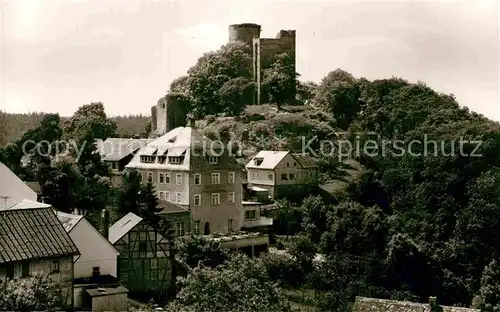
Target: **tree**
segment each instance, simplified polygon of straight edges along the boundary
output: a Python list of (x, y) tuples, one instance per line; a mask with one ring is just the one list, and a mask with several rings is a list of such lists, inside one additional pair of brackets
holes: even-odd
[(278, 290), (273, 284), (269, 277), (263, 264), (259, 259), (251, 259), (241, 254), (234, 254), (228, 262), (214, 269), (200, 265), (190, 272), (188, 276), (182, 281), (182, 288), (178, 294), (177, 301), (185, 310), (206, 311), (230, 311), (234, 312), (239, 311), (243, 311), (247, 312), (254, 311), (291, 311), (289, 306), (285, 302)]
[(44, 273), (36, 272), (32, 277), (25, 279), (0, 279), (0, 311), (57, 311), (57, 306), (59, 302), (59, 295), (61, 292), (60, 286)]
[(270, 67), (265, 69), (263, 73), (263, 80), (262, 82), (263, 88), (269, 97), (269, 101), (276, 103), (279, 111), (282, 104), (291, 103), (295, 100), (297, 82), (296, 81), (297, 73), (296, 75), (293, 59), (288, 54), (284, 53), (276, 56), (276, 60)]
[(131, 170), (133, 171), (126, 172), (123, 177), (123, 182), (119, 188), (117, 192), (117, 210), (120, 216), (123, 216), (130, 212), (137, 214), (139, 214), (139, 207), (141, 199), (141, 194), (142, 188), (139, 173), (135, 170)]
[(220, 104), (221, 108), (225, 114), (232, 116), (239, 116), (244, 110), (245, 106), (253, 103), (253, 98), (255, 90), (255, 85), (250, 79), (242, 77), (237, 77), (239, 78), (234, 78), (225, 82), (219, 90), (220, 98), (221, 103)]
[(188, 94), (189, 90), (188, 85), (188, 78), (190, 78), (186, 75), (184, 75), (173, 80), (170, 85), (168, 93), (175, 93)]
[(350, 125), (362, 108), (362, 105), (360, 99), (361, 92), (359, 82), (350, 74), (340, 69), (337, 69), (327, 74), (322, 80), (321, 83), (317, 89), (314, 104), (332, 113), (335, 118), (337, 126), (342, 129), (346, 129)]
[(115, 121), (112, 120), (107, 117), (103, 103), (99, 102), (93, 102), (86, 105), (80, 106), (67, 123), (65, 127), (66, 136), (70, 139), (75, 140), (78, 144), (82, 144), (86, 140), (91, 140), (100, 139), (104, 140), (115, 135), (117, 126)]
[[(187, 91), (192, 101), (192, 113), (197, 117), (209, 115), (217, 115), (228, 109), (222, 105), (220, 91), (224, 84), (234, 78), (251, 78), (251, 62), (250, 47), (240, 41), (223, 45), (219, 50), (206, 53), (198, 59), (197, 63), (188, 70), (188, 78), (185, 80), (187, 84)], [(227, 90), (227, 87), (222, 90)]]
[(477, 294), (474, 298), (473, 303), (474, 307), (481, 309), (481, 311), (493, 312), (494, 311), (500, 311), (500, 266), (494, 258), (484, 269), (481, 279), (481, 286)]
[(222, 264), (228, 259), (229, 255), (228, 250), (221, 245), (220, 242), (216, 242), (199, 236), (191, 236), (189, 237), (183, 237), (178, 239), (176, 248), (178, 252), (177, 255), (180, 264), (188, 271), (192, 270), (201, 264), (202, 265), (207, 267), (214, 268)]

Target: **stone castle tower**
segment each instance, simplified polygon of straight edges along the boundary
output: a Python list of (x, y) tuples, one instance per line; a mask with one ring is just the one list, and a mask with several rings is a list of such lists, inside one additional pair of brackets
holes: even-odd
[[(261, 25), (250, 23), (244, 23), (242, 24), (234, 24), (229, 26), (229, 42), (241, 41), (252, 47), (252, 63), (253, 79), (257, 87), (254, 99), (254, 104), (260, 104), (266, 101), (265, 95), (261, 91), (262, 77), (263, 71), (271, 65), (275, 60), (276, 55), (286, 53), (292, 58), (295, 69), (296, 51), (296, 35), (295, 30), (282, 30), (277, 34), (276, 38), (260, 38), (261, 29)], [(151, 120), (152, 136), (157, 136), (162, 135), (178, 127), (186, 125), (187, 114), (186, 107), (174, 94), (168, 94), (158, 100), (157, 104), (151, 107)]]
[(261, 26), (257, 24), (247, 23), (235, 24), (229, 26), (229, 42), (241, 41), (252, 47), (253, 55), (252, 54), (253, 63), (253, 78), (257, 88), (254, 103), (259, 104), (266, 100), (261, 92), (262, 78), (263, 71), (271, 65), (275, 60), (275, 56), (282, 53), (286, 53), (292, 58), (294, 67), (295, 69), (296, 55), (296, 34), (295, 30), (282, 30), (277, 34), (276, 38), (260, 38)]
[(175, 94), (168, 94), (158, 100), (157, 104), (151, 107), (151, 128), (153, 136), (160, 136), (178, 127), (186, 126), (186, 122), (188, 113), (186, 109), (186, 105), (182, 104)]

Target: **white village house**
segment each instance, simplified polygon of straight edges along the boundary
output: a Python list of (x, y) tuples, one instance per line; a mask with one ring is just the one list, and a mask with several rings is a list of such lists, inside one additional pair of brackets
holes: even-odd
[(37, 194), (24, 182), (10, 170), (7, 166), (0, 162), (0, 210), (4, 210), (10, 208), (24, 200), (27, 200), (33, 202), (37, 202)]

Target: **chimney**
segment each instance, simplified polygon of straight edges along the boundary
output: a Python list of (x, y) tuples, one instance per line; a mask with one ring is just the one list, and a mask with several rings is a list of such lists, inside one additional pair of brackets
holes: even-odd
[(107, 209), (103, 209), (102, 211), (102, 215), (101, 215), (103, 231), (102, 232), (103, 236), (107, 239), (109, 239), (109, 212)]
[(188, 127), (195, 128), (195, 120), (193, 116), (192, 115), (188, 115), (187, 118), (187, 124), (186, 126)]
[(437, 298), (435, 297), (429, 297), (429, 302), (430, 312), (438, 312), (439, 310), (439, 308), (437, 304)]

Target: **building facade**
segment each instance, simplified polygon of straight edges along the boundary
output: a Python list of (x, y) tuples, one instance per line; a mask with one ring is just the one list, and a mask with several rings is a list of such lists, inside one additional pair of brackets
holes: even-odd
[(119, 253), (115, 247), (93, 226), (81, 215), (77, 215), (60, 212), (57, 212), (57, 217), (63, 225), (80, 252), (80, 255), (75, 259), (74, 270), (74, 278), (83, 278), (98, 275), (106, 275), (117, 276), (117, 258)]
[(252, 49), (252, 58), (253, 76), (256, 87), (255, 104), (260, 104), (266, 101), (265, 95), (261, 91), (262, 80), (263, 71), (274, 63), (276, 55), (284, 53), (288, 54), (292, 59), (294, 69), (296, 61), (296, 34), (295, 30), (282, 30), (277, 34), (275, 38), (260, 38), (261, 29), (261, 25), (250, 23), (244, 23), (242, 24), (234, 24), (229, 26), (229, 42), (241, 41), (249, 45)]
[(239, 230), (243, 221), (242, 208), (242, 185), (239, 172), (241, 169), (235, 158), (231, 156), (227, 148), (215, 146), (214, 142), (199, 133), (192, 122), (186, 127), (179, 127), (158, 138), (138, 151), (130, 163), (126, 166), (126, 170), (136, 170), (140, 173), (143, 183), (151, 183), (154, 187), (160, 200), (172, 202), (190, 212), (191, 216), (191, 223), (189, 227), (194, 233), (206, 234), (217, 233), (226, 233)]
[(248, 162), (246, 166), (247, 172), (247, 180), (249, 186), (257, 187), (269, 190), (269, 195), (273, 198), (279, 198), (293, 196), (300, 196), (311, 193), (318, 185), (318, 177), (319, 169), (315, 162), (307, 155), (299, 155), (293, 154), (287, 151), (261, 151)]
[(26, 278), (37, 272), (43, 272), (60, 285), (61, 291), (60, 303), (63, 309), (73, 309), (73, 288), (74, 256), (79, 256), (79, 251), (57, 218), (53, 210), (49, 208), (34, 208), (12, 209), (0, 211), (0, 247), (0, 277), (15, 278)]
[(130, 295), (142, 299), (147, 299), (152, 297), (161, 298), (165, 298), (170, 287), (171, 275), (171, 263), (169, 257), (169, 245), (167, 239), (157, 232), (140, 217), (132, 213), (128, 213), (109, 228), (109, 240), (116, 248), (119, 252), (117, 266), (118, 278), (123, 285), (130, 291)]
[(0, 210), (7, 209), (17, 204), (23, 200), (29, 200), (35, 202), (37, 201), (38, 197), (37, 193), (34, 191), (24, 182), (16, 175), (4, 164), (0, 162)]

